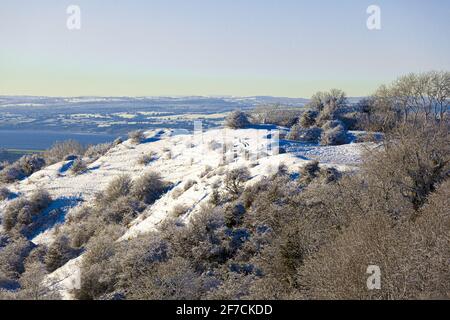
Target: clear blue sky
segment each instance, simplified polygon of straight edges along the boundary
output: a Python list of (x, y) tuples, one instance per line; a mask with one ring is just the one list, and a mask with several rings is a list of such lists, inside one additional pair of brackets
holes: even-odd
[[(450, 1), (442, 0), (339, 0), (135, 0), (109, 1), (103, 0), (0, 0), (0, 94), (69, 96), (88, 95), (127, 95), (132, 96), (155, 95), (272, 95), (298, 97), (308, 97), (315, 91), (338, 87), (353, 96), (370, 94), (379, 84), (392, 80), (401, 74), (435, 69), (450, 70)], [(81, 6), (82, 29), (78, 31), (69, 31), (66, 27), (66, 9), (71, 3)], [(366, 27), (367, 7), (374, 3), (381, 7), (382, 30), (370, 32)]]

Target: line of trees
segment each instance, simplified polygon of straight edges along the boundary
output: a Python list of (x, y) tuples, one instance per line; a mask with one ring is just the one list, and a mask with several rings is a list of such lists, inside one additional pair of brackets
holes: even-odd
[(446, 71), (431, 71), (424, 73), (413, 73), (400, 77), (392, 83), (388, 85), (383, 85), (371, 96), (363, 100), (359, 103), (359, 107), (362, 113), (366, 114), (367, 124), (369, 128), (381, 131), (388, 131), (396, 126), (397, 123), (404, 123), (409, 122), (415, 124), (422, 122), (438, 121), (436, 122), (445, 123), (450, 105), (450, 72)]

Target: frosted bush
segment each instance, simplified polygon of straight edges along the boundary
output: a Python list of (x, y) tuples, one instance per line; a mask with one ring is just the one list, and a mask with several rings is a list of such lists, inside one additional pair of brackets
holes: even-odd
[(342, 145), (347, 143), (348, 141), (348, 136), (346, 131), (341, 125), (338, 126), (323, 132), (321, 136), (321, 144), (324, 145)]
[(234, 129), (238, 129), (247, 127), (249, 124), (249, 122), (247, 114), (241, 111), (234, 111), (226, 118), (225, 125), (230, 128)]
[(104, 155), (112, 148), (113, 144), (109, 143), (105, 143), (103, 144), (99, 144), (90, 146), (86, 151), (84, 155), (84, 156), (88, 157), (91, 161), (94, 161)]
[(319, 139), (322, 133), (322, 129), (317, 127), (304, 128), (297, 124), (291, 128), (291, 129), (286, 137), (289, 140), (291, 140), (303, 142), (318, 142)]
[(307, 128), (314, 126), (316, 123), (316, 119), (318, 115), (319, 114), (315, 111), (311, 110), (306, 110), (302, 115), (299, 122), (302, 127)]
[(74, 160), (72, 165), (70, 169), (71, 173), (72, 173), (75, 175), (83, 174), (84, 173), (88, 170), (87, 165), (85, 161), (79, 158), (75, 160)]
[(160, 175), (155, 172), (148, 172), (138, 179), (133, 183), (132, 194), (134, 196), (139, 200), (144, 202), (150, 204), (154, 202), (162, 196), (168, 189), (168, 184), (162, 180)]
[(145, 136), (143, 131), (141, 130), (136, 130), (131, 132), (128, 134), (128, 138), (134, 143), (137, 144), (141, 143), (145, 140)]
[(0, 185), (0, 201), (1, 201), (5, 200), (9, 198), (11, 193), (9, 189), (5, 187), (1, 187)]
[(66, 156), (72, 155), (77, 156), (81, 156), (85, 153), (85, 149), (83, 145), (78, 142), (74, 140), (67, 140), (67, 141), (55, 143), (51, 148), (44, 153), (44, 157), (47, 165), (53, 164), (64, 160)]

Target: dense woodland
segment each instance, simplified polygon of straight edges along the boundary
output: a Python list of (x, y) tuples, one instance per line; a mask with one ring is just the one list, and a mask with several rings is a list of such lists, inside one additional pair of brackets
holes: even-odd
[[(83, 253), (81, 288), (73, 292), (76, 299), (421, 299), (450, 298), (450, 149), (449, 124), (450, 72), (431, 72), (404, 76), (356, 104), (350, 104), (342, 90), (316, 93), (302, 112), (279, 106), (262, 107), (246, 113), (237, 110), (228, 117), (226, 125), (236, 129), (256, 124), (274, 124), (291, 128), (284, 139), (335, 145), (348, 143), (351, 130), (367, 131), (366, 140), (377, 145), (367, 149), (361, 168), (345, 174), (312, 161), (296, 171), (281, 164), (277, 173), (249, 187), (244, 184), (250, 177), (246, 167), (225, 171), (222, 177), (226, 188), (214, 192), (207, 205), (187, 225), (178, 219), (185, 208), (177, 208), (157, 231), (129, 240), (117, 241), (128, 224), (172, 186), (153, 171), (137, 180), (120, 175), (90, 204), (70, 213), (53, 244), (36, 246), (27, 239), (39, 225), (38, 214), (50, 204), (51, 198), (45, 191), (11, 201), (2, 214), (3, 231), (0, 237), (0, 297), (6, 299), (58, 299), (57, 293), (42, 282), (44, 276)], [(42, 155), (27, 156), (12, 164), (0, 164), (0, 182), (7, 184), (24, 178), (46, 165), (71, 157), (78, 159), (73, 174), (83, 172), (87, 161), (93, 161), (121, 140), (113, 144), (97, 146), (86, 150), (75, 142), (59, 144)], [(366, 290), (367, 270), (368, 265), (379, 265), (383, 274), (381, 290)], [(132, 132), (129, 137), (137, 144), (143, 140), (142, 132)], [(0, 200), (10, 197), (7, 187), (0, 187)]]

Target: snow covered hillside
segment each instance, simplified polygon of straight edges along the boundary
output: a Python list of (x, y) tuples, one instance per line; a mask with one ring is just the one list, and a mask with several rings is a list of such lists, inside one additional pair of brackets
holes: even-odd
[[(114, 178), (121, 174), (128, 174), (134, 179), (149, 171), (156, 171), (166, 181), (172, 183), (173, 187), (132, 222), (121, 239), (128, 239), (153, 230), (160, 222), (164, 220), (177, 205), (183, 205), (189, 209), (180, 218), (187, 222), (210, 197), (215, 187), (222, 188), (224, 175), (228, 170), (242, 166), (248, 167), (252, 178), (248, 183), (253, 183), (277, 171), (280, 164), (284, 164), (293, 173), (310, 160), (318, 160), (322, 165), (335, 167), (342, 171), (355, 169), (360, 160), (360, 153), (367, 144), (351, 144), (339, 146), (328, 146), (306, 145), (301, 143), (281, 140), (279, 144), (281, 153), (274, 147), (268, 149), (267, 146), (274, 143), (275, 132), (260, 128), (238, 130), (218, 129), (192, 135), (185, 132), (179, 132), (172, 130), (154, 130), (146, 132), (146, 140), (138, 144), (128, 140), (112, 148), (103, 156), (89, 165), (87, 172), (76, 176), (69, 170), (74, 161), (66, 161), (49, 166), (35, 173), (26, 179), (7, 186), (15, 195), (28, 195), (37, 190), (47, 190), (54, 201), (50, 208), (60, 208), (62, 213), (55, 224), (49, 225), (30, 239), (36, 244), (51, 243), (56, 225), (64, 223), (65, 217), (75, 207), (85, 205), (92, 201), (97, 193), (102, 192)], [(69, 298), (68, 290), (76, 284), (78, 266), (83, 256), (70, 261), (48, 277), (49, 283), (57, 283), (64, 297)], [(10, 200), (0, 201), (0, 213), (7, 204)], [(146, 155), (152, 159), (146, 164), (140, 160)]]

